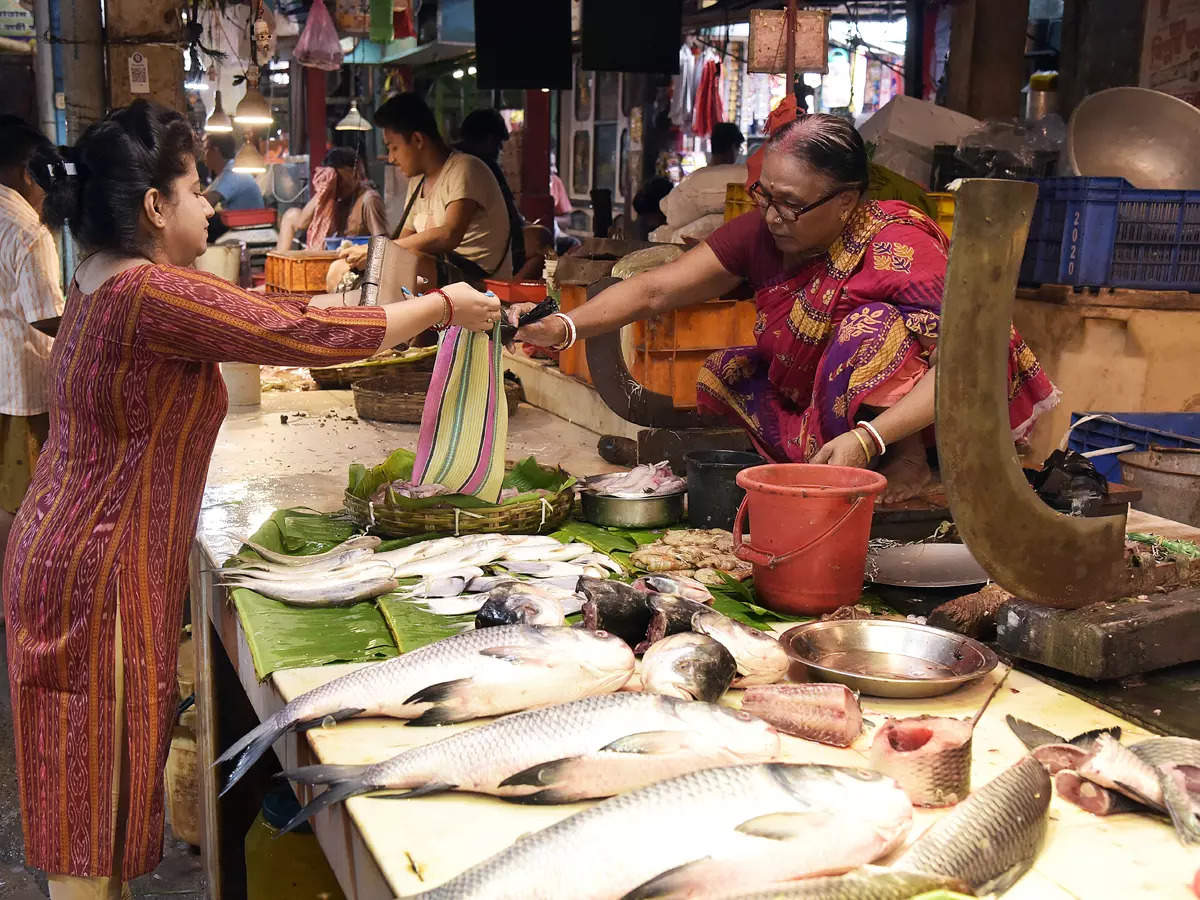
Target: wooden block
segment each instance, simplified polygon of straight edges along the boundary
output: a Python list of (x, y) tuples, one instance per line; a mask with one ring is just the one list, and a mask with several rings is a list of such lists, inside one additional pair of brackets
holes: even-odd
[(1081, 288), (1068, 285), (1045, 284), (1034, 288), (1018, 288), (1017, 298), (1071, 307), (1105, 307), (1167, 311), (1195, 311), (1200, 309), (1200, 295), (1183, 291), (1126, 289), (1120, 288)]
[(1075, 610), (1056, 610), (1016, 600), (1006, 603), (997, 615), (997, 644), (1000, 649), (1015, 656), (1076, 675), (1097, 680), (1119, 678), (1200, 659), (1200, 590), (1186, 589), (1167, 594), (1154, 595), (1145, 600), (1133, 599), (1098, 603)]

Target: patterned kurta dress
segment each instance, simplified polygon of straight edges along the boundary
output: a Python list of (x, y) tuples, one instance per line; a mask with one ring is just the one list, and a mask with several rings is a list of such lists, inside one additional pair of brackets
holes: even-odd
[[(293, 365), (333, 365), (369, 356), (381, 345), (386, 314), (378, 308), (314, 309), (303, 298), (249, 293), (213, 276), (180, 267), (141, 265), (117, 274), (89, 296), (72, 287), (51, 360), (50, 433), (10, 539), (3, 579), (12, 701), (27, 863), (56, 874), (132, 878), (152, 870), (160, 859), (164, 829), (163, 774), (177, 703), (176, 662), (187, 584), (187, 563), (212, 449), (228, 402), (216, 361)], [(115, 739), (114, 652), (119, 603), (125, 712), (123, 747)], [(124, 752), (127, 819), (115, 822), (114, 770), (120, 771)]]

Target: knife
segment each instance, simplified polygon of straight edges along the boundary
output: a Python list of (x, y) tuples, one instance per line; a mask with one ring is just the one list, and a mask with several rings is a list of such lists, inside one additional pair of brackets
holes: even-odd
[(548, 297), (518, 318), (518, 325), (515, 326), (506, 321), (500, 327), (501, 343), (508, 344), (515, 338), (518, 328), (528, 326), (548, 317), (559, 311), (559, 303), (554, 299)]

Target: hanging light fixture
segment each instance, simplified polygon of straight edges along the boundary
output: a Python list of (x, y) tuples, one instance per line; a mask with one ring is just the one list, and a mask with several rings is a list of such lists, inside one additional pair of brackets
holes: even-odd
[(218, 89), (215, 94), (215, 101), (214, 110), (207, 120), (205, 127), (206, 133), (229, 133), (233, 131), (233, 122), (227, 113), (223, 110), (221, 93)]
[(197, 91), (206, 91), (210, 88), (205, 70), (201, 64), (198, 53), (193, 48), (188, 55), (189, 64), (184, 86), (186, 90)]
[(236, 108), (233, 118), (236, 123), (243, 126), (264, 125), (273, 125), (273, 118), (269, 104), (258, 89), (259, 75), (258, 69), (252, 66), (247, 73), (246, 81), (247, 85), (246, 93)]
[(349, 112), (334, 126), (336, 131), (354, 131), (365, 132), (370, 131), (374, 128), (369, 121), (362, 116), (357, 106), (357, 100), (352, 100), (351, 106)]
[(232, 161), (233, 172), (249, 174), (261, 174), (267, 170), (266, 160), (264, 158), (247, 136), (245, 142)]

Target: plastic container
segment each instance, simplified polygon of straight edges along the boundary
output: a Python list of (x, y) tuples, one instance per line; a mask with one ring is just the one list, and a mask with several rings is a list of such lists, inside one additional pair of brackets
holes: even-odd
[(261, 371), (259, 365), (242, 363), (220, 363), (221, 375), (225, 383), (228, 396), (228, 402), (231, 407), (252, 407), (259, 406), (261, 402)]
[(1200, 291), (1200, 191), (1138, 190), (1122, 178), (1080, 177), (1033, 179), (1040, 190), (1021, 267), (1020, 282), (1027, 284), (1053, 283), (1077, 286), (1192, 291)]
[[(772, 464), (743, 470), (736, 475), (736, 482), (748, 492), (738, 511), (734, 527), (735, 555), (753, 564), (756, 592), (763, 605), (780, 612), (801, 615), (819, 615), (856, 602), (861, 595), (868, 542), (876, 498), (887, 488), (886, 477), (866, 469), (806, 464)], [(743, 534), (746, 515), (759, 524), (751, 543)]]
[(275, 225), (276, 219), (276, 210), (271, 208), (262, 208), (260, 209), (232, 210), (223, 210), (220, 214), (221, 221), (227, 227), (232, 228)]
[[(1147, 451), (1152, 446), (1168, 448), (1200, 448), (1200, 413), (1140, 413), (1118, 412), (1108, 413), (1076, 412), (1071, 415), (1072, 427), (1068, 444), (1069, 449), (1080, 453), (1130, 444), (1134, 444), (1137, 451)], [(1123, 478), (1121, 466), (1117, 455), (1106, 455), (1092, 458), (1093, 463), (1102, 476), (1111, 482), (1121, 483)], [(1103, 416), (1087, 421), (1080, 421), (1090, 416)]]
[(749, 194), (744, 185), (736, 182), (727, 184), (726, 189), (724, 211), (724, 221), (729, 221), (758, 208), (757, 204)]
[(1143, 495), (1136, 507), (1145, 512), (1194, 526), (1200, 526), (1200, 448), (1155, 448), (1149, 451), (1123, 454), (1119, 458), (1124, 480), (1129, 486), (1141, 490)]
[(547, 286), (545, 282), (540, 280), (526, 281), (519, 281), (508, 279), (484, 279), (485, 288), (492, 291), (503, 303), (521, 303), (528, 302), (539, 303), (547, 297)]
[(952, 235), (956, 204), (956, 195), (952, 192), (930, 192), (926, 194), (934, 205), (936, 214), (936, 222), (949, 239)]
[(301, 809), (289, 786), (281, 785), (266, 795), (261, 810), (245, 836), (244, 845), (246, 865), (246, 895), (249, 900), (343, 900), (344, 895), (308, 823), (287, 834), (279, 833), (290, 819)]
[(763, 465), (766, 461), (755, 453), (720, 450), (702, 450), (685, 454), (688, 490), (688, 522), (694, 528), (732, 530), (738, 509), (745, 496), (745, 490), (736, 484), (736, 474), (744, 469)]

